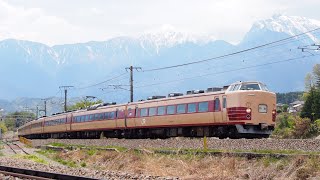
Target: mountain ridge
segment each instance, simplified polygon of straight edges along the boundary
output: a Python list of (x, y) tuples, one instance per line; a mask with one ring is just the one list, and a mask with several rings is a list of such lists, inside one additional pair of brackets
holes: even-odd
[[(177, 32), (173, 29), (164, 29), (167, 34), (161, 37), (161, 31), (149, 36), (144, 34), (138, 37), (118, 37), (104, 41), (91, 41), (82, 43), (48, 46), (44, 44), (35, 42), (11, 39), (0, 41), (0, 81), (4, 87), (0, 89), (0, 98), (11, 99), (18, 97), (45, 97), (55, 95), (60, 85), (86, 85), (106, 80), (106, 74), (111, 74), (109, 78), (121, 73), (128, 65), (140, 66), (144, 69), (185, 63), (214, 57), (234, 52), (265, 43), (293, 36), (289, 33), (299, 34), (303, 30), (300, 26), (287, 32), (286, 26), (293, 28), (289, 22), (298, 19), (282, 15), (259, 21), (264, 23), (281, 22), (282, 29), (263, 28), (254, 24), (240, 43), (236, 45), (207, 36), (201, 36), (197, 37)], [(155, 94), (165, 94), (175, 91), (184, 91), (191, 89), (227, 84), (237, 80), (258, 80), (270, 85), (273, 91), (280, 92), (303, 89), (303, 80), (306, 73), (311, 71), (313, 64), (320, 61), (312, 57), (307, 59), (286, 64), (287, 68), (276, 65), (269, 65), (273, 73), (268, 72), (268, 68), (256, 68), (249, 70), (224, 73), (188, 81), (180, 81), (169, 86), (148, 87), (141, 89), (137, 89), (136, 99)], [(281, 60), (304, 55), (297, 47), (317, 42), (320, 38), (318, 33), (311, 33), (313, 37), (305, 36), (288, 41), (289, 43), (270, 48), (264, 48), (249, 53), (245, 53), (223, 59), (181, 68), (146, 74), (139, 72), (135, 73), (134, 79), (136, 84), (147, 84), (186, 78), (192, 76), (224, 71)], [(90, 89), (76, 90), (70, 96), (96, 95), (101, 97), (102, 93), (98, 88), (107, 88), (108, 82)], [(129, 94), (125, 91), (119, 91), (118, 95), (105, 95), (107, 100), (123, 101)], [(312, 26), (317, 27), (317, 21), (301, 18), (299, 24), (305, 25), (307, 31)], [(128, 79), (117, 79), (110, 84), (128, 84)], [(285, 81), (286, 86), (282, 85)]]

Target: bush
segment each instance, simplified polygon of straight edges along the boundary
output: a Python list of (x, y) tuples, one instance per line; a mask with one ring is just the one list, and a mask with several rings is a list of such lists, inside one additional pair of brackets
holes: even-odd
[(295, 124), (293, 130), (293, 136), (296, 138), (306, 138), (310, 136), (312, 131), (311, 128), (311, 120), (308, 118), (304, 118), (296, 117), (295, 120)]
[(1, 122), (0, 124), (0, 128), (2, 133), (6, 133), (8, 130), (5, 124), (6, 123)]
[(292, 137), (292, 133), (294, 124), (294, 117), (291, 115), (287, 113), (283, 113), (279, 115), (278, 114), (276, 121), (276, 125), (275, 129), (273, 133), (273, 135), (279, 138), (290, 138)]
[(272, 136), (274, 136), (278, 138), (309, 138), (319, 134), (320, 128), (320, 120), (315, 121), (313, 124), (309, 118), (302, 118), (298, 116), (294, 116), (290, 114), (286, 113), (282, 113), (277, 117), (276, 122), (276, 126)]

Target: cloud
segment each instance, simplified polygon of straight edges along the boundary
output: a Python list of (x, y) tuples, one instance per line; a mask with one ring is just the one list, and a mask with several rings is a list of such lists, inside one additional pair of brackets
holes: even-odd
[(134, 1), (128, 0), (121, 1), (111, 0), (45, 0), (30, 0), (26, 1), (16, 0), (0, 0), (0, 39), (11, 38), (25, 39), (50, 44), (57, 44), (83, 42), (93, 40), (105, 40), (117, 36), (136, 36), (151, 29), (161, 28), (164, 24), (169, 24), (179, 30), (193, 34), (205, 34), (232, 42), (238, 42), (250, 28), (254, 21), (270, 17), (276, 13), (282, 13), (290, 15), (306, 16), (311, 18), (320, 19), (320, 15), (317, 7), (320, 7), (320, 1), (316, 0), (307, 0), (302, 3), (300, 1), (282, 0), (214, 0), (216, 1), (208, 0), (177, 0), (173, 1), (169, 0), (154, 1), (144, 0), (138, 0)]
[(14, 38), (17, 39), (31, 40), (40, 42), (44, 42), (48, 44), (63, 43), (63, 39), (66, 39), (65, 43), (72, 41), (76, 41), (78, 35), (84, 33), (81, 27), (78, 27), (68, 22), (64, 19), (56, 16), (46, 15), (42, 9), (36, 8), (31, 8), (15, 7), (5, 2), (0, 0), (0, 39)]

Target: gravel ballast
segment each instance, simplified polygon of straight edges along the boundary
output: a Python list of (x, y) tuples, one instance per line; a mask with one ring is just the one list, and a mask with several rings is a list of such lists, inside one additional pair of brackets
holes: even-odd
[[(44, 145), (55, 142), (58, 143), (62, 143), (70, 145), (98, 146), (117, 146), (129, 148), (185, 148), (196, 149), (203, 148), (203, 138), (182, 138), (178, 138), (162, 139), (56, 139), (36, 140), (32, 140), (32, 145), (36, 147)], [(207, 138), (208, 149), (227, 150), (290, 150), (297, 151), (316, 152), (320, 152), (320, 139), (227, 139)]]
[[(0, 165), (21, 168), (26, 168), (34, 170), (50, 172), (65, 174), (73, 175), (75, 176), (88, 177), (100, 179), (148, 179), (146, 180), (157, 179), (161, 180), (163, 179), (167, 180), (174, 179), (179, 179), (177, 178), (167, 177), (151, 176), (140, 174), (136, 174), (124, 172), (106, 171), (102, 171), (83, 168), (71, 168), (61, 165), (48, 165), (31, 162), (27, 160), (14, 158), (1, 157), (0, 160)], [(3, 177), (10, 179), (13, 177), (3, 175)]]

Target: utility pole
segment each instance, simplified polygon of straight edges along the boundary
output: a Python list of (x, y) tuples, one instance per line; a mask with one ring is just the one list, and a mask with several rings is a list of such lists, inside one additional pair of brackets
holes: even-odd
[(131, 66), (126, 68), (125, 67), (126, 71), (130, 70), (130, 102), (133, 102), (133, 71), (134, 69), (137, 70), (137, 71), (143, 69), (140, 67), (135, 67)]
[(59, 89), (64, 89), (65, 98), (64, 107), (64, 111), (67, 111), (67, 91), (70, 87), (71, 88), (75, 86), (59, 86)]
[[(40, 99), (44, 101), (44, 110), (41, 111), (44, 111), (46, 117), (47, 115), (47, 100), (49, 100), (49, 98), (43, 98), (45, 99)], [(37, 112), (38, 112), (38, 105), (37, 107)], [(38, 114), (38, 113), (37, 113), (37, 114)]]
[(37, 104), (36, 109), (36, 119), (38, 119), (39, 115), (39, 106)]

